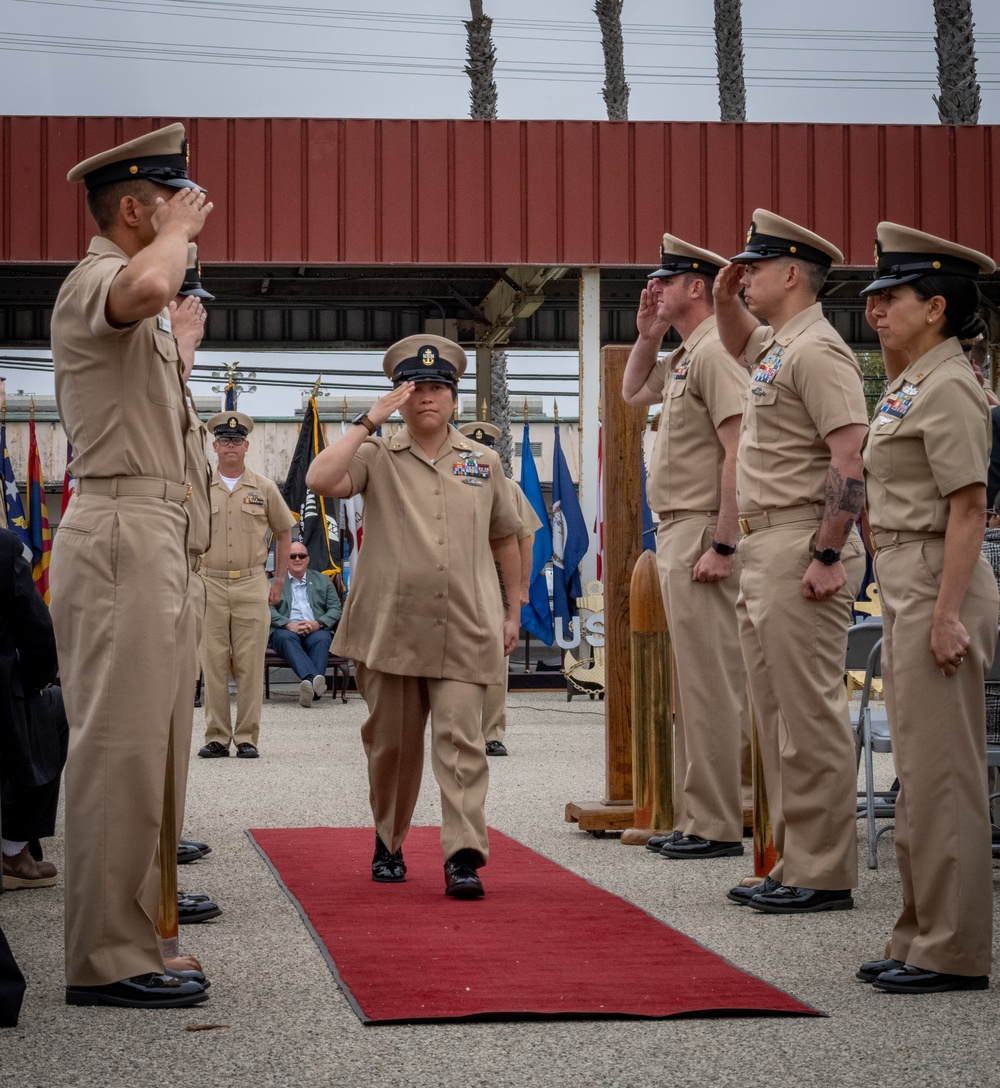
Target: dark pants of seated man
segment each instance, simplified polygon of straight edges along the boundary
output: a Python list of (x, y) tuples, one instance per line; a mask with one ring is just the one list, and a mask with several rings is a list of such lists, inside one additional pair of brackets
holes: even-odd
[(271, 632), (270, 641), (272, 649), (284, 658), (300, 680), (326, 674), (330, 647), (333, 637), (333, 631), (321, 629), (305, 636), (301, 636), (287, 629), (276, 629)]

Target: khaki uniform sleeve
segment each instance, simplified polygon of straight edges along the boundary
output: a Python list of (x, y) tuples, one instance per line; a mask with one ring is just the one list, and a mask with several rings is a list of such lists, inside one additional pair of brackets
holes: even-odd
[(657, 360), (645, 383), (652, 393), (662, 400), (668, 369), (668, 364), (677, 352), (675, 351), (668, 356), (658, 355)]
[(989, 448), (987, 437), (990, 432), (989, 408), (981, 389), (971, 375), (969, 380), (951, 380), (940, 383), (934, 390), (935, 394), (919, 416), (927, 459), (937, 487), (944, 497), (969, 484), (986, 484), (989, 464)]
[(749, 373), (732, 358), (719, 341), (715, 340), (698, 360), (695, 377), (698, 392), (705, 404), (716, 430), (726, 419), (742, 415)]
[(349, 497), (359, 494), (363, 494), (367, 486), (370, 472), (383, 448), (380, 440), (373, 436), (366, 439), (348, 465), (347, 472), (351, 481), (351, 492)]
[(795, 361), (793, 381), (799, 395), (822, 438), (838, 428), (852, 424), (868, 425), (868, 417), (860, 369), (852, 353), (841, 341), (823, 337), (814, 339)]
[(487, 451), (486, 463), (490, 465), (491, 474), (496, 482), (491, 512), (489, 536), (491, 540), (517, 534), (522, 524), (509, 488), (499, 456), (492, 451)]
[(514, 501), (517, 512), (522, 524), (516, 535), (519, 540), (533, 536), (542, 524), (536, 513), (519, 485), (514, 480), (509, 480), (511, 495)]
[(78, 306), (89, 333), (96, 337), (119, 336), (135, 328), (138, 323), (120, 328), (110, 325), (107, 319), (106, 306), (111, 284), (118, 274), (127, 265), (125, 261), (108, 257), (97, 261), (85, 276), (80, 278), (76, 286), (76, 297)]
[(274, 481), (261, 477), (262, 490), (265, 494), (267, 506), (267, 519), (272, 533), (276, 534), (292, 528), (296, 523), (296, 519), (288, 507)]

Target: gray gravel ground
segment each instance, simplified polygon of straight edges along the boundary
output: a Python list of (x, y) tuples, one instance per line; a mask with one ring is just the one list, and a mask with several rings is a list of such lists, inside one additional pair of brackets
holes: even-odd
[[(882, 995), (853, 979), (858, 962), (880, 956), (897, 908), (898, 883), (890, 836), (883, 837), (878, 871), (862, 866), (855, 910), (796, 919), (760, 915), (727, 902), (725, 890), (752, 870), (748, 857), (673, 863), (609, 837), (598, 839), (563, 821), (565, 802), (601, 799), (604, 786), (603, 704), (553, 693), (516, 692), (510, 696), (508, 758), (490, 760), (489, 823), (593, 882), (621, 895), (730, 960), (830, 1014), (828, 1018), (753, 1018), (364, 1027), (351, 1010), (297, 914), (244, 834), (252, 826), (366, 825), (371, 821), (359, 731), (365, 708), (358, 696), (303, 711), (290, 687), (266, 704), (259, 761), (192, 759), (185, 835), (211, 841), (213, 854), (178, 871), (183, 888), (212, 894), (225, 912), (217, 921), (181, 928), (181, 951), (198, 955), (212, 980), (211, 1001), (190, 1010), (150, 1011), (67, 1008), (62, 997), (62, 887), (0, 896), (0, 919), (30, 984), (18, 1028), (0, 1032), (1, 1088), (115, 1087), (167, 1080), (193, 1088), (223, 1086), (414, 1086), (720, 1086), (783, 1082), (806, 1088), (874, 1082), (883, 1087), (1000, 1085), (996, 1047), (1000, 992), (912, 997)], [(414, 823), (439, 823), (438, 794), (428, 771)], [(215, 1031), (186, 1032), (185, 1024), (225, 1024)], [(202, 712), (197, 710), (192, 752), (201, 744)], [(61, 865), (61, 841), (52, 840), (50, 858)]]

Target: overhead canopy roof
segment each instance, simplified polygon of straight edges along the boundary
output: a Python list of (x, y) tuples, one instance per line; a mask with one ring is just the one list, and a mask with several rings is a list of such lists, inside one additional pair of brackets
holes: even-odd
[[(191, 173), (217, 205), (199, 241), (205, 285), (214, 293), (205, 347), (377, 347), (437, 320), (466, 342), (481, 339), (487, 325), (502, 339), (507, 322), (511, 347), (576, 347), (579, 267), (602, 268), (602, 341), (631, 341), (636, 301), (646, 271), (656, 266), (659, 236), (665, 230), (725, 255), (741, 249), (751, 212), (762, 205), (808, 226), (842, 247), (849, 265), (834, 271), (825, 302), (844, 336), (858, 347), (874, 341), (861, 315), (856, 292), (873, 264), (873, 233), (880, 218), (896, 220), (997, 255), (1000, 248), (1000, 206), (993, 193), (1000, 170), (1000, 127), (445, 120), (183, 119), (191, 142)], [(90, 155), (169, 122), (174, 118), (0, 117), (4, 164), (0, 176), (0, 343), (27, 347), (48, 344), (48, 314), (62, 277), (84, 252), (94, 229), (85, 209), (83, 188), (65, 182), (68, 168)], [(1000, 302), (1000, 281), (985, 283), (987, 297)]]

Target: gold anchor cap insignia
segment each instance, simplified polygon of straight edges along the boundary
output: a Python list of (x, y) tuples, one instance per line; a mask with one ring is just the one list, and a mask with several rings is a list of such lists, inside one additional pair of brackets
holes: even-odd
[(433, 366), (436, 361), (434, 349), (429, 346), (424, 349), (421, 358), (421, 360), (424, 366)]

